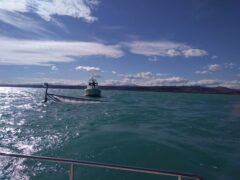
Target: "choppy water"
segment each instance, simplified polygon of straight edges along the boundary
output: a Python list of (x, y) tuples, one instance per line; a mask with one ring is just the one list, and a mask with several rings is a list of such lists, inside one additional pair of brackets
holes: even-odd
[[(180, 171), (198, 174), (209, 180), (236, 180), (240, 178), (240, 96), (214, 95), (184, 94), (147, 92), (103, 91), (105, 103), (94, 103), (52, 102), (45, 104), (41, 103), (43, 99), (44, 89), (0, 88), (0, 151), (18, 153), (49, 156), (69, 158), (150, 168)], [(67, 179), (69, 167), (49, 163), (0, 157), (0, 179)], [(77, 167), (75, 174), (77, 178), (86, 180), (95, 179), (127, 179), (157, 179), (156, 176), (142, 175), (90, 168)], [(84, 93), (80, 90), (50, 90), (53, 92), (65, 95), (80, 96)]]

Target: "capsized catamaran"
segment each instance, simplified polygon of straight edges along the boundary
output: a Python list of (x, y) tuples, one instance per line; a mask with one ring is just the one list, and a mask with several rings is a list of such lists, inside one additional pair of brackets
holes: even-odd
[(45, 89), (45, 95), (44, 100), (45, 104), (48, 100), (51, 100), (55, 102), (67, 102), (71, 101), (78, 102), (100, 102), (100, 100), (98, 99), (92, 99), (84, 97), (76, 97), (66, 96), (55, 94), (48, 93), (49, 84), (48, 83), (44, 83), (43, 86)]

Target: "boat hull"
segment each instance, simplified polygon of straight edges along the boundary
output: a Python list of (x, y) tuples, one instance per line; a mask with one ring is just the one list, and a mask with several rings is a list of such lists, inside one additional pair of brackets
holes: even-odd
[(101, 91), (98, 89), (87, 89), (89, 88), (85, 89), (85, 96), (99, 97), (101, 96)]

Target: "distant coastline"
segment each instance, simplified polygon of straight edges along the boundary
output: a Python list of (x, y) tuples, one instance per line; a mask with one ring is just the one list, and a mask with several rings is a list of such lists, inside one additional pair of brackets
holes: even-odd
[[(138, 91), (144, 91), (163, 92), (167, 92), (186, 93), (192, 93), (211, 94), (221, 94), (236, 95), (240, 95), (240, 90), (223, 87), (213, 87), (193, 86), (100, 86), (101, 89), (106, 90), (119, 90)], [(13, 87), (32, 88), (43, 88), (43, 84), (0, 84), (0, 87)], [(83, 89), (87, 86), (77, 85), (71, 85), (49, 84), (49, 87), (55, 89)]]

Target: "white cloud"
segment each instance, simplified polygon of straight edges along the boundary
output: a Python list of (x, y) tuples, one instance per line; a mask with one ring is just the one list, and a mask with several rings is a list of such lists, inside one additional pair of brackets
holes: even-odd
[(151, 85), (163, 85), (167, 86), (170, 85), (170, 86), (172, 85), (177, 86), (181, 86), (187, 83), (188, 81), (189, 80), (179, 77), (170, 77), (168, 78), (160, 78), (154, 79), (156, 80), (152, 82)]
[[(67, 16), (75, 18), (82, 19), (86, 22), (91, 23), (97, 20), (97, 17), (94, 17), (92, 14), (93, 9), (99, 4), (99, 0), (40, 0), (0, 0), (0, 22), (13, 26), (20, 30), (33, 33), (39, 35), (46, 37), (48, 35), (52, 35), (52, 32), (50, 32), (44, 22), (50, 22), (54, 25), (59, 27), (62, 31), (68, 32), (68, 31), (64, 24), (57, 20), (55, 16)], [(30, 15), (32, 14), (36, 15), (40, 18)], [(3, 29), (7, 35), (8, 31)], [(23, 34), (25, 38), (28, 34)]]
[(220, 85), (222, 81), (210, 79), (205, 79), (196, 81), (191, 81), (187, 84), (192, 85), (203, 86), (207, 86), (211, 87), (218, 86)]
[(224, 67), (228, 69), (232, 69), (237, 65), (234, 63), (224, 63)]
[(114, 71), (110, 71), (113, 73), (111, 74), (116, 74), (118, 72)]
[(189, 48), (191, 49), (183, 50), (183, 52), (184, 56), (188, 58), (189, 57), (195, 57), (206, 56), (208, 54), (207, 51), (199, 49), (195, 49)]
[(102, 56), (114, 58), (119, 58), (124, 54), (120, 47), (116, 45), (106, 45), (101, 43), (93, 42), (69, 41), (51, 41), (29, 40), (25, 40), (4, 38), (0, 38), (1, 49), (0, 54), (0, 64), (4, 64), (11, 65), (11, 64), (18, 65), (49, 65), (54, 62), (70, 62), (76, 60), (76, 57), (91, 56)]
[[(31, 84), (34, 83), (42, 83), (47, 82), (51, 84), (56, 84), (73, 85), (86, 85), (86, 82), (80, 81), (81, 80), (66, 79), (62, 79), (48, 78), (40, 77), (42, 78), (26, 77), (18, 77), (17, 79), (18, 81), (16, 82), (27, 83)], [(14, 80), (12, 83), (16, 83)]]
[(156, 76), (167, 76), (167, 74), (161, 73), (156, 73)]
[(102, 70), (98, 67), (86, 66), (79, 66), (75, 68), (75, 70), (79, 70), (88, 71), (98, 71)]
[(198, 70), (194, 72), (197, 74), (206, 74), (210, 73), (210, 72), (206, 70), (204, 70), (200, 71), (202, 70)]
[(155, 74), (154, 74), (151, 72), (138, 72), (140, 73), (133, 74), (121, 75), (122, 79), (120, 80), (109, 80), (105, 81), (105, 84), (110, 85), (137, 85), (150, 86), (154, 86), (171, 85), (184, 85), (187, 81), (186, 79), (179, 77), (173, 77), (161, 78), (159, 75), (159, 73)]
[(92, 9), (99, 4), (99, 0), (87, 0), (89, 1), (83, 0), (48, 0), (50, 1), (42, 0), (1, 0), (0, 3), (0, 9), (11, 12), (18, 13), (35, 13), (47, 21), (50, 21), (54, 15), (64, 16), (68, 16), (76, 18), (81, 18), (88, 22), (93, 22), (97, 20), (97, 18), (93, 16), (92, 15)]
[(140, 72), (138, 73), (133, 75), (133, 74), (124, 75), (123, 77), (127, 78), (125, 79), (134, 80), (145, 80), (153, 78), (154, 74), (153, 76), (153, 73), (149, 72)]
[(179, 56), (182, 54), (180, 52), (174, 49), (170, 49), (168, 50), (167, 51), (167, 55), (169, 55), (171, 57)]
[(160, 77), (150, 72), (140, 72), (140, 73), (129, 75), (122, 75), (122, 79), (116, 80), (107, 80), (102, 84), (105, 85), (129, 85), (150, 86), (199, 86), (212, 87), (216, 87), (220, 86), (225, 87), (240, 89), (240, 81), (236, 80), (229, 81), (225, 80), (209, 79), (195, 80), (191, 80), (176, 76), (177, 77)]
[(96, 79), (104, 78), (103, 77), (103, 76), (99, 74), (93, 74), (90, 76)]
[(152, 62), (157, 62), (158, 61), (158, 57), (156, 56), (152, 56), (147, 59)]
[[(48, 21), (51, 20), (52, 16), (55, 15), (61, 15), (68, 16), (76, 18), (81, 18), (88, 22), (93, 22), (97, 20), (97, 18), (93, 16), (92, 15), (92, 7), (98, 5), (99, 1), (95, 0), (88, 0), (90, 1), (82, 0), (61, 0), (43, 1), (39, 1), (35, 0), (35, 3), (37, 8), (36, 13), (46, 20)], [(31, 1), (28, 2), (31, 3)]]
[(28, 0), (1, 0), (0, 3), (0, 9), (1, 9), (13, 12), (27, 12), (27, 8)]
[(207, 51), (199, 49), (195, 49), (190, 46), (183, 43), (180, 43), (168, 41), (132, 41), (134, 42), (124, 43), (122, 44), (126, 46), (131, 50), (129, 51), (133, 53), (150, 57), (153, 56), (162, 56), (173, 57), (177, 56), (192, 57), (198, 57), (205, 56), (208, 54)]
[(204, 80), (193, 81), (189, 81), (189, 83), (187, 84), (192, 85), (202, 86), (211, 87), (218, 87), (218, 86), (231, 88), (240, 89), (240, 81), (236, 80), (229, 80), (231, 81), (225, 80), (209, 79), (202, 79)]
[(52, 66), (51, 69), (52, 71), (56, 71), (59, 70), (56, 66)]
[(194, 72), (197, 74), (209, 74), (213, 72), (219, 71), (223, 69), (232, 69), (237, 66), (235, 65), (237, 64), (231, 63), (226, 63), (222, 64), (211, 64), (206, 67), (203, 68), (207, 70), (198, 70)]
[(134, 86), (137, 84), (132, 83), (127, 79), (116, 80), (108, 79), (109, 80), (105, 80), (102, 84), (102, 85), (109, 86), (130, 86), (130, 85)]
[(207, 65), (209, 66), (207, 67), (209, 71), (213, 71), (212, 72), (221, 70), (221, 65), (219, 64), (209, 64), (211, 65)]
[(197, 74), (203, 74), (201, 75), (206, 74), (211, 74), (213, 72), (218, 71), (222, 69), (222, 66), (219, 64), (211, 64), (206, 67), (203, 68), (206, 70), (198, 70), (194, 72)]
[(148, 86), (178, 86), (187, 85), (185, 84), (189, 81), (185, 79), (180, 77), (176, 77), (162, 78), (155, 78), (157, 77), (149, 79), (148, 80), (147, 82), (146, 79), (142, 78), (142, 79), (140, 78), (138, 79), (124, 78), (120, 80), (106, 80), (104, 84), (107, 85), (131, 85)]
[(164, 41), (154, 41), (156, 42), (148, 41), (133, 41), (135, 42), (126, 43), (124, 44), (128, 47), (129, 47), (131, 52), (135, 54), (138, 54), (148, 56), (169, 56), (168, 51), (171, 50), (176, 50), (186, 48), (186, 45), (172, 42)]
[(210, 59), (217, 59), (219, 57), (215, 55), (214, 55), (210, 57), (212, 58)]
[(46, 33), (51, 33), (39, 22), (37, 22), (33, 19), (29, 17), (25, 16), (20, 13), (14, 12), (10, 12), (2, 10), (0, 10), (0, 22), (2, 22), (15, 27), (18, 29), (28, 32), (32, 32), (40, 35)]

